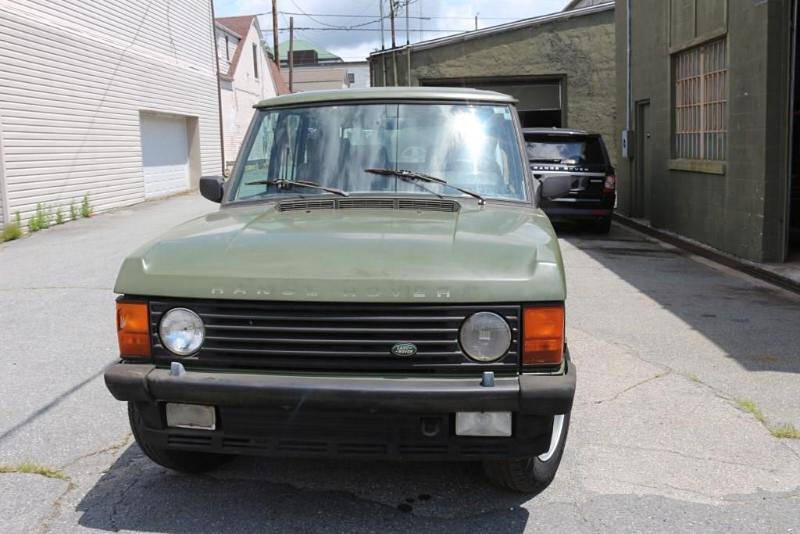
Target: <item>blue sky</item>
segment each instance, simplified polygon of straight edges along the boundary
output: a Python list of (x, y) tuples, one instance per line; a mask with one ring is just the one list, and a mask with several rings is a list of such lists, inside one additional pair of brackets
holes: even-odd
[[(428, 20), (411, 19), (409, 25), (410, 29), (422, 29), (424, 32), (411, 32), (411, 42), (449, 35), (435, 30), (468, 30), (474, 28), (474, 16), (478, 14), (479, 28), (523, 18), (559, 11), (569, 0), (410, 0), (409, 13), (410, 17), (457, 17), (453, 18), (432, 18)], [(278, 11), (295, 13), (356, 15), (360, 17), (336, 17), (328, 16), (308, 18), (302, 15), (294, 15), (294, 27), (350, 26), (378, 19), (379, 11), (379, 0), (278, 0)], [(309, 40), (348, 60), (364, 59), (372, 50), (380, 47), (380, 33), (376, 31), (333, 31), (297, 30), (297, 37)], [(271, 0), (214, 0), (217, 16), (228, 16), (264, 13), (271, 10)], [(405, 9), (402, 9), (397, 24), (397, 42), (405, 44)], [(265, 15), (259, 18), (262, 29), (267, 30), (271, 28), (271, 15)], [(278, 27), (288, 27), (288, 15), (281, 15)], [(270, 32), (263, 35), (268, 44), (273, 40)], [(389, 46), (388, 21), (386, 22), (386, 46)], [(288, 32), (280, 32), (281, 41), (288, 39)], [(365, 27), (379, 29), (380, 25), (376, 23)], [(388, 0), (383, 0), (385, 8), (388, 14)]]

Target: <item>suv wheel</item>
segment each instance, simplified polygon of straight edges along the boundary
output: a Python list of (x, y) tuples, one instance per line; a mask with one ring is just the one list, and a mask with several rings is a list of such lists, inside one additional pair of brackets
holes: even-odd
[(490, 480), (499, 485), (514, 491), (535, 495), (547, 488), (554, 478), (559, 466), (565, 445), (570, 419), (570, 413), (561, 417), (560, 429), (558, 415), (554, 422), (554, 433), (559, 433), (558, 440), (554, 448), (539, 456), (527, 458), (515, 458), (500, 460), (488, 460), (483, 463), (484, 472)]
[(611, 216), (600, 219), (594, 223), (594, 228), (595, 232), (599, 234), (608, 234), (611, 228), (612, 220)]
[(212, 470), (233, 459), (235, 455), (229, 455), (191, 451), (173, 450), (155, 446), (146, 440), (142, 417), (135, 403), (128, 402), (128, 412), (131, 429), (137, 443), (146, 456), (159, 465), (174, 470), (187, 473), (200, 473)]

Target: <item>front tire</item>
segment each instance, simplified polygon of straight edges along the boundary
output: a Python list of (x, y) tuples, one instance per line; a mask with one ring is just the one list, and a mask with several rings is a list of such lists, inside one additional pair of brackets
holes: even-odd
[[(548, 487), (554, 478), (558, 469), (565, 446), (570, 420), (570, 414), (565, 414), (563, 418), (559, 438), (554, 450), (535, 457), (523, 458), (514, 458), (499, 460), (488, 460), (483, 462), (484, 473), (493, 482), (498, 485), (517, 492), (536, 495)], [(553, 425), (557, 428), (557, 419)]]
[(612, 219), (610, 216), (600, 219), (594, 223), (594, 229), (595, 233), (602, 234), (608, 234), (610, 231), (612, 223)]
[(145, 455), (154, 462), (164, 467), (177, 471), (187, 473), (200, 473), (212, 470), (233, 459), (235, 455), (229, 455), (191, 451), (173, 450), (155, 446), (145, 438), (144, 425), (141, 413), (134, 402), (128, 402), (128, 412), (131, 429), (135, 440)]

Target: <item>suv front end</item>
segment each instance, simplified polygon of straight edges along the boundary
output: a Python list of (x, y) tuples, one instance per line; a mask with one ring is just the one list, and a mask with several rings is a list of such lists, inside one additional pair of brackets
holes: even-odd
[[(121, 359), (104, 374), (113, 397), (129, 403), (129, 417), (136, 441), (151, 460), (173, 469), (194, 472), (210, 469), (237, 454), (483, 461), (487, 475), (498, 483), (519, 491), (538, 493), (553, 480), (564, 448), (575, 387), (575, 372), (565, 343), (565, 280), (558, 243), (547, 217), (536, 207), (511, 98), (480, 91), (386, 90), (364, 91), (381, 109), (335, 109), (316, 117), (314, 106), (347, 106), (360, 92), (333, 93), (332, 103), (313, 95), (282, 97), (270, 101), (253, 124), (231, 182), (203, 185), (203, 195), (223, 203), (221, 210), (180, 226), (126, 258), (117, 281), (117, 325)], [(409, 134), (425, 129), (445, 140), (453, 136), (460, 151), (441, 155), (438, 182), (427, 169), (394, 170), (438, 158), (425, 137)], [(320, 146), (344, 146), (346, 158), (336, 157), (335, 178), (301, 182), (303, 172), (320, 173)], [(462, 146), (488, 147), (488, 158), (464, 161)], [(371, 176), (373, 168), (390, 167), (392, 175)], [(376, 116), (365, 132), (363, 114)], [(341, 124), (325, 124), (333, 110)]]

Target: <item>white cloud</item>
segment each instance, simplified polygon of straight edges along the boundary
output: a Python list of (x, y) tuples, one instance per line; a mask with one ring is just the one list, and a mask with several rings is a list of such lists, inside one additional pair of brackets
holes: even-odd
[[(413, 29), (424, 29), (423, 33), (411, 31), (411, 43), (450, 34), (431, 31), (436, 29), (451, 30), (470, 30), (474, 28), (474, 16), (478, 14), (479, 28), (558, 11), (563, 8), (568, 0), (411, 0), (409, 13), (411, 17), (433, 17), (429, 20), (411, 19), (409, 26)], [(335, 2), (328, 0), (278, 0), (279, 12), (303, 12), (311, 14), (368, 15), (375, 19), (329, 16), (308, 18), (302, 15), (293, 15), (296, 28), (321, 27), (325, 24), (347, 27), (379, 18), (379, 0), (343, 0)], [(364, 59), (371, 51), (380, 47), (380, 31), (329, 31), (300, 29), (296, 32), (298, 37), (309, 40), (348, 60)], [(217, 16), (243, 15), (268, 12), (271, 8), (271, 0), (215, 0)], [(406, 44), (405, 22), (405, 8), (397, 14), (397, 44)], [(261, 29), (270, 29), (272, 24), (271, 16), (261, 17)], [(280, 15), (279, 27), (288, 27), (288, 15)], [(386, 46), (390, 46), (389, 24), (386, 20)], [(288, 40), (288, 32), (280, 32), (281, 41)], [(378, 22), (365, 27), (380, 29)], [(265, 40), (271, 42), (271, 34), (265, 33)], [(388, 0), (383, 1), (388, 15)]]

